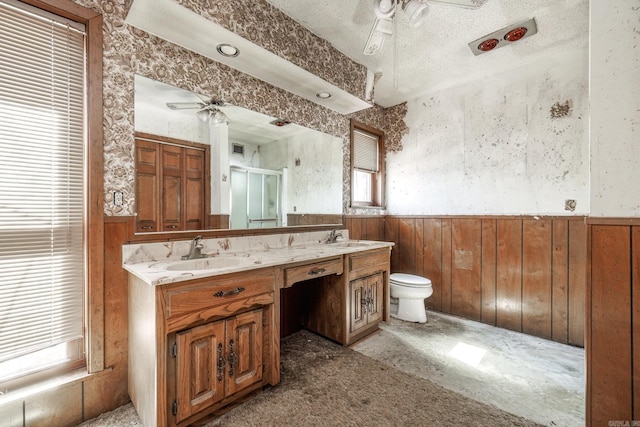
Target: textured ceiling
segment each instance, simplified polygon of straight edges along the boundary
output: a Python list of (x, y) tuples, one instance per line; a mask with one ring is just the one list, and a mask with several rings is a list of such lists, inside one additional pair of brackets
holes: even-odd
[[(381, 51), (372, 56), (365, 56), (362, 52), (374, 20), (371, 0), (266, 0), (271, 4), (319, 36), (325, 39), (341, 52), (374, 72), (384, 73), (375, 90), (375, 102), (386, 108), (431, 92), (475, 80), (488, 79), (522, 65), (532, 64), (547, 56), (560, 55), (588, 46), (588, 0), (489, 0), (479, 9), (473, 10), (434, 4), (430, 6), (429, 14), (420, 28), (409, 28), (405, 15), (398, 13), (394, 38), (386, 41)], [(519, 42), (475, 57), (466, 44), (491, 32), (526, 20), (535, 17), (538, 33)], [(394, 52), (398, 56), (394, 62)]]

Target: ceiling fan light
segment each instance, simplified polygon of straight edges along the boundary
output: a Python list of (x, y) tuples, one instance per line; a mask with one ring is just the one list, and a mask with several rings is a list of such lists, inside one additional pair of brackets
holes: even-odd
[(210, 119), (210, 123), (214, 125), (225, 124), (229, 124), (232, 122), (231, 121), (226, 114), (225, 114), (220, 110), (215, 108), (215, 112), (211, 111)]
[(409, 0), (404, 7), (404, 11), (409, 20), (410, 26), (415, 28), (420, 26), (426, 17), (429, 9), (427, 4), (419, 0)]
[(397, 0), (374, 0), (374, 12), (379, 19), (387, 19), (392, 17), (395, 12), (396, 7), (397, 3)]
[(209, 109), (206, 109), (206, 108), (196, 112), (196, 114), (197, 118), (203, 122), (208, 122), (210, 114)]

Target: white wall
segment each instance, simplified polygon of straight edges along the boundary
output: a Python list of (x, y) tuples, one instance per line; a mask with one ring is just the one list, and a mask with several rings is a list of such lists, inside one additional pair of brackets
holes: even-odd
[(599, 217), (640, 217), (640, 0), (591, 0), (590, 36), (591, 58), (590, 96), (591, 100), (591, 215)]
[[(550, 57), (534, 65), (515, 69), (508, 72), (422, 97), (410, 102), (405, 120), (410, 130), (403, 138), (403, 150), (387, 154), (387, 212), (396, 215), (545, 215), (586, 214), (589, 209), (588, 72), (588, 52), (585, 48), (559, 57)], [(565, 211), (565, 199), (575, 199), (578, 205), (573, 213)]]
[[(288, 213), (307, 214), (342, 214), (343, 163), (342, 142), (340, 138), (312, 130), (307, 130), (290, 140), (288, 148), (288, 163), (289, 179), (288, 198), (289, 202)], [(295, 161), (299, 159), (299, 164)]]
[(138, 102), (136, 97), (135, 114), (135, 131), (200, 143), (209, 144), (209, 138), (208, 125), (197, 119), (194, 110), (189, 110), (175, 111), (170, 109), (163, 105), (155, 105), (147, 103)]

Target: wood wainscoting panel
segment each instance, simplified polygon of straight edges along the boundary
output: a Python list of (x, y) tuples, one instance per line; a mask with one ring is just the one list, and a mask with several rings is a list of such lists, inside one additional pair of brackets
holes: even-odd
[(631, 335), (633, 342), (633, 416), (635, 420), (640, 419), (640, 226), (631, 227), (631, 237), (632, 247), (631, 252), (633, 256), (631, 262), (631, 314), (633, 322), (631, 326)]
[(481, 317), (482, 322), (492, 325), (496, 325), (496, 285), (497, 247), (497, 221), (494, 219), (485, 219), (481, 220), (482, 227), (481, 232), (481, 285), (482, 294)]
[(350, 239), (358, 240), (363, 239), (365, 235), (364, 231), (365, 229), (363, 225), (365, 220), (365, 218), (350, 217), (348, 224), (349, 235)]
[(522, 257), (522, 331), (528, 334), (550, 339), (552, 327), (552, 270), (552, 221), (548, 219), (523, 220), (522, 227), (523, 238)]
[(365, 229), (366, 233), (365, 238), (367, 240), (371, 240), (380, 241), (384, 240), (384, 216), (378, 216), (376, 217), (369, 217), (365, 219)]
[(401, 218), (398, 223), (398, 237), (399, 241), (397, 246), (399, 259), (398, 260), (398, 272), (416, 272), (416, 240), (415, 236), (416, 232), (416, 221), (421, 221), (421, 219), (405, 218)]
[(418, 249), (422, 253), (423, 261), (422, 269), (424, 277), (427, 277), (432, 283), (433, 294), (426, 301), (427, 308), (442, 312), (442, 221), (437, 218), (426, 218), (422, 220), (423, 233), (422, 231), (422, 248)]
[(427, 309), (453, 314), (470, 319), (578, 346), (584, 346), (586, 268), (587, 264), (587, 226), (583, 217), (450, 216), (446, 217), (418, 216), (387, 216), (384, 220), (384, 240), (394, 242), (391, 261), (392, 271), (424, 276), (431, 280), (434, 294), (425, 301)]
[(496, 316), (496, 325), (510, 330), (522, 331), (522, 221), (517, 219), (498, 219), (497, 224), (497, 282), (496, 291), (497, 295)]
[(344, 226), (349, 232), (349, 238), (356, 240), (369, 240), (380, 241), (384, 240), (385, 221), (385, 217), (381, 215), (377, 216), (346, 216), (344, 219)]
[(569, 251), (568, 290), (569, 294), (568, 299), (568, 343), (574, 345), (584, 347), (585, 343), (585, 322), (587, 270), (587, 224), (583, 221), (569, 221)]
[(482, 221), (478, 219), (452, 219), (452, 261), (451, 294), (451, 312), (456, 315), (475, 320), (481, 320), (482, 295), (481, 286), (481, 240)]
[(591, 416), (587, 423), (595, 426), (606, 425), (613, 420), (632, 420), (632, 378), (633, 366), (632, 362), (631, 305), (631, 234), (629, 226), (593, 225), (591, 229), (591, 286), (590, 293), (591, 307), (590, 342), (587, 351), (589, 361), (587, 369), (591, 384), (586, 404), (590, 411)]
[(447, 313), (451, 313), (452, 295), (452, 288), (451, 284), (452, 276), (452, 219), (448, 218), (442, 219), (442, 266), (441, 268), (442, 274), (441, 278), (442, 282), (441, 293), (442, 291), (442, 312)]
[(122, 245), (128, 242), (135, 231), (135, 217), (121, 217), (112, 216), (104, 218), (104, 294), (105, 306), (104, 345), (105, 365), (113, 370), (107, 374), (89, 378), (84, 381), (84, 418), (89, 419), (121, 406), (129, 402), (127, 375), (128, 361), (128, 274), (122, 267)]
[(632, 374), (633, 380), (633, 419), (638, 420), (640, 417), (640, 363), (637, 362), (640, 355), (640, 227), (633, 225), (632, 230), (632, 286), (631, 290), (632, 306), (632, 320), (633, 364), (633, 370)]
[[(416, 275), (425, 277), (424, 270), (424, 232), (425, 222), (422, 218), (418, 218), (415, 222), (415, 267), (414, 271)], [(426, 300), (425, 305), (426, 307)]]
[(555, 341), (564, 342), (568, 342), (568, 312), (569, 308), (568, 297), (569, 242), (569, 221), (563, 220), (553, 220), (552, 227), (552, 246), (551, 261), (552, 275), (551, 280), (552, 284), (551, 323), (551, 338)]
[(399, 243), (398, 236), (398, 225), (399, 219), (394, 217), (388, 217), (385, 219), (384, 230), (384, 236), (386, 241), (394, 242), (396, 246), (392, 247), (390, 263), (391, 263), (391, 272), (399, 272), (398, 267), (398, 247)]

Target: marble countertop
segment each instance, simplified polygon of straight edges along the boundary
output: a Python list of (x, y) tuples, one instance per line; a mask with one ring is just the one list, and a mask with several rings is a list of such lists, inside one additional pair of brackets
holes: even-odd
[[(208, 257), (183, 261), (179, 256), (173, 256), (174, 248), (165, 243), (162, 248), (157, 247), (150, 249), (149, 245), (141, 249), (139, 244), (136, 248), (123, 248), (123, 268), (130, 273), (153, 286), (244, 271), (261, 268), (324, 259), (351, 253), (394, 246), (391, 242), (340, 239), (335, 243), (326, 243), (313, 238), (298, 238), (299, 243), (293, 244), (296, 239), (289, 238), (287, 244), (281, 246), (264, 244), (264, 238), (257, 247), (248, 248), (243, 244), (226, 239), (222, 246), (219, 241), (209, 242), (202, 240), (205, 244), (202, 253)], [(231, 250), (235, 246), (243, 247), (241, 250)], [(213, 245), (218, 248), (212, 250)], [(166, 249), (163, 253), (160, 249)]]

